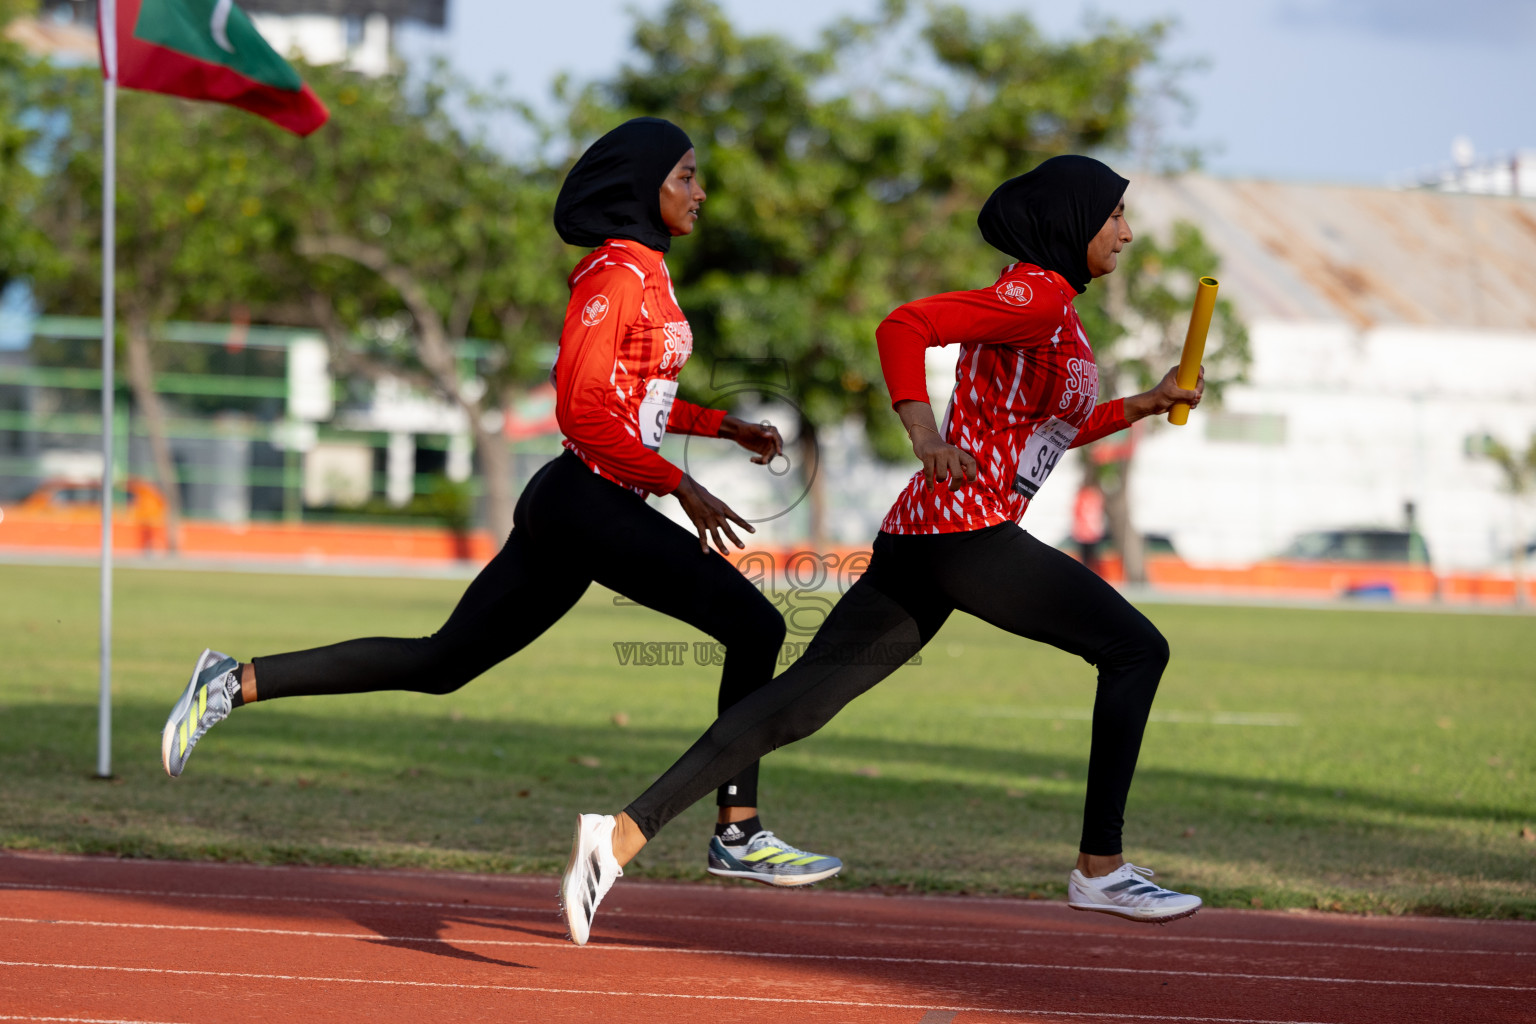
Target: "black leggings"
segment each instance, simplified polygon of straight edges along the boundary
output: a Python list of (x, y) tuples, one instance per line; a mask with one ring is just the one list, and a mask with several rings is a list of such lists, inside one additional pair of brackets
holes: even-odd
[[(259, 698), (404, 690), (436, 694), (449, 694), (526, 646), (558, 621), (595, 581), (643, 605), (693, 625), (727, 647), (716, 712), (722, 713), (770, 681), (785, 634), (784, 620), (772, 604), (723, 557), (701, 551), (697, 536), (667, 519), (637, 495), (595, 474), (568, 451), (541, 469), (523, 491), (514, 513), (514, 528), (502, 550), (473, 581), (444, 625), (429, 638), (360, 638), (316, 649), (254, 658)], [(757, 758), (748, 758), (717, 780), (720, 806), (757, 806)]]
[(774, 681), (730, 708), (659, 780), (625, 810), (648, 838), (726, 777), (770, 751), (814, 733), (848, 703), (878, 683), (919, 651), (957, 608), (1005, 630), (1081, 656), (1099, 669), (1081, 846), (1090, 855), (1119, 855), (1125, 804), (1153, 697), (1169, 656), (1167, 643), (1155, 627), (1102, 579), (1066, 555), (1038, 541), (1010, 522), (971, 532), (917, 536), (878, 534), (868, 570), (836, 605), (802, 657)]

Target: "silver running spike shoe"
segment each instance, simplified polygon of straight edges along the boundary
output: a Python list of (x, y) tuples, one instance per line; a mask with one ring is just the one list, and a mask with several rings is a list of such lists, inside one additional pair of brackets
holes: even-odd
[(612, 815), (580, 814), (578, 820), (572, 850), (562, 881), (560, 896), (561, 913), (566, 922), (571, 940), (578, 945), (585, 945), (588, 940), (597, 906), (623, 871), (612, 852), (612, 839), (616, 821)]
[(1203, 902), (1200, 897), (1166, 889), (1150, 881), (1154, 871), (1127, 863), (1108, 875), (1089, 878), (1074, 868), (1069, 877), (1069, 907), (1075, 910), (1103, 912), (1146, 923), (1165, 923), (1192, 915), (1199, 910)]
[(228, 655), (206, 648), (196, 661), (189, 683), (170, 713), (162, 732), (162, 763), (169, 776), (177, 777), (182, 773), (192, 750), (209, 728), (226, 718), (232, 709), (231, 694), (240, 685), (238, 661)]

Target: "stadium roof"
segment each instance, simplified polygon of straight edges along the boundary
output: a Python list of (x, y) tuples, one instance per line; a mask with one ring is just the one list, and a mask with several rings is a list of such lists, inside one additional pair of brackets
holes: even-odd
[(1192, 220), (1222, 257), (1222, 289), (1248, 320), (1345, 322), (1358, 328), (1394, 324), (1536, 332), (1536, 200), (1414, 190), (1221, 179), (1195, 174), (1172, 178), (1136, 177), (1127, 198), (1133, 229), (1162, 232), (1175, 220)]

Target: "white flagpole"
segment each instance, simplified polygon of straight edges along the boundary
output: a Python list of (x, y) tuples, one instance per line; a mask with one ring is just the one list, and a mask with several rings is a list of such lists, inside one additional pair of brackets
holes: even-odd
[(102, 283), (102, 375), (101, 398), (103, 467), (102, 472), (102, 522), (100, 599), (100, 674), (97, 777), (111, 778), (111, 687), (113, 538), (115, 342), (115, 160), (117, 52), (117, 23), (114, 0), (101, 0), (98, 6), (104, 68)]

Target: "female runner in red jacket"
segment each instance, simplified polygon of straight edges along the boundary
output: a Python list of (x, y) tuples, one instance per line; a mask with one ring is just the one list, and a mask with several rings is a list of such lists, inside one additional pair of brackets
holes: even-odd
[[(704, 199), (691, 142), (680, 128), (662, 119), (638, 118), (621, 125), (593, 144), (569, 173), (557, 201), (554, 224), (568, 244), (597, 247), (568, 276), (571, 292), (554, 373), (558, 418), (567, 451), (538, 471), (520, 496), (507, 544), (471, 584), (442, 628), (428, 638), (362, 638), (312, 650), (258, 657), (243, 665), (223, 653), (205, 650), (162, 732), (165, 771), (177, 777), (204, 732), (243, 704), (291, 696), (403, 690), (446, 695), (517, 652), (559, 620), (595, 581), (649, 608), (688, 622), (726, 646), (717, 711), (724, 711), (770, 680), (786, 630), (780, 614), (729, 562), (708, 550), (710, 539), (724, 554), (727, 540), (742, 546), (730, 523), (753, 529), (735, 512), (657, 452), (667, 431), (733, 439), (764, 464), (783, 449), (778, 430), (698, 407), (675, 397), (678, 374), (692, 351), (692, 330), (676, 302), (664, 256), (673, 237), (691, 234)], [(714, 874), (786, 886), (811, 884), (841, 870), (839, 859), (797, 850), (762, 829), (756, 813), (757, 764), (753, 760), (719, 780), (720, 823), (709, 845), (707, 869)], [(645, 503), (646, 493), (676, 496), (697, 529), (697, 538)]]
[[(978, 218), (985, 239), (1016, 258), (990, 287), (923, 298), (896, 309), (876, 332), (892, 402), (923, 465), (894, 503), (875, 542), (870, 567), (835, 607), (799, 662), (726, 712), (674, 766), (619, 816), (582, 815), (563, 891), (573, 938), (584, 940), (596, 905), (618, 871), (664, 824), (745, 763), (812, 733), (920, 650), (956, 608), (1014, 633), (1079, 655), (1099, 668), (1080, 855), (1069, 877), (1069, 906), (1145, 921), (1165, 921), (1195, 913), (1201, 900), (1150, 883), (1151, 872), (1125, 862), (1120, 848), (1124, 808), (1150, 706), (1169, 654), (1165, 639), (1143, 615), (1087, 567), (1027, 534), (1017, 522), (1064, 452), (1183, 402), (1197, 404), (1204, 389), (1179, 389), (1172, 370), (1153, 391), (1100, 404), (1095, 360), (1072, 301), (1094, 278), (1114, 271), (1120, 249), (1133, 240), (1122, 202), (1128, 182), (1099, 162), (1085, 157), (1057, 157), (997, 188)], [(923, 352), (927, 346), (960, 345), (955, 390), (942, 425), (935, 422), (924, 383)]]

